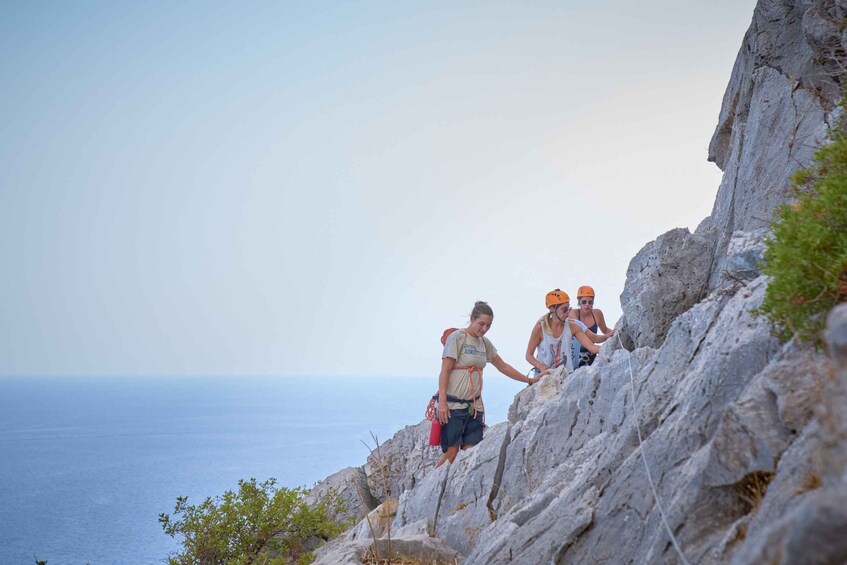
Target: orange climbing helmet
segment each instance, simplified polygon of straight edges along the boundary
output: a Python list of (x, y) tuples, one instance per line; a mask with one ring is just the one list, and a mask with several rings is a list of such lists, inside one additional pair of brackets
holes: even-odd
[(546, 294), (545, 301), (546, 307), (549, 308), (552, 306), (562, 304), (570, 301), (569, 297), (567, 293), (559, 289), (554, 289), (556, 290), (551, 291)]
[(587, 285), (582, 285), (584, 286), (580, 286), (577, 292), (577, 298), (584, 297), (595, 297), (595, 293), (593, 288)]

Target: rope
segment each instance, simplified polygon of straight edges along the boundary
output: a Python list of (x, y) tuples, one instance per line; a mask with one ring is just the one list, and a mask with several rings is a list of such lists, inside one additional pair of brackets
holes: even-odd
[[(631, 354), (626, 359), (628, 359), (634, 413), (641, 457), (649, 484), (653, 494), (655, 503), (658, 509), (665, 529), (672, 542), (674, 548), (683, 564), (690, 565), (682, 551), (677, 540), (670, 527), (665, 513), (663, 508), (646, 459), (644, 450), (642, 434), (639, 422), (637, 402), (635, 392), (634, 376), (631, 361)], [(620, 334), (616, 332), (620, 346), (625, 349), (621, 340)]]
[[(478, 411), (484, 413), (484, 403), (481, 397), (481, 382), (483, 369), (477, 366), (461, 366), (455, 365), (452, 370), (468, 370), (472, 396), (471, 400), (467, 401), (453, 397), (448, 395), (448, 402), (467, 402), (468, 406), (472, 408), (473, 415), (475, 418)], [(437, 390), (426, 407), (425, 414), (425, 418), (430, 421), (437, 418), (437, 411), (436, 404), (438, 396)], [(474, 385), (474, 373), (478, 373), (479, 390)], [(479, 401), (481, 408), (477, 408), (477, 401)]]
[[(477, 412), (485, 412), (484, 408), (484, 404), (481, 397), (482, 375), (482, 368), (475, 366), (460, 366), (456, 367), (454, 366), (453, 370), (460, 369), (464, 369), (468, 370), (471, 389), (471, 396), (473, 400), (473, 417), (476, 417)], [(474, 372), (478, 373), (478, 378), (477, 383), (479, 384), (478, 391), (474, 386)], [(477, 408), (477, 401), (478, 399), (482, 408), (481, 410)]]
[(425, 411), (425, 418), (431, 421), (437, 418), (436, 404), (437, 392), (436, 395), (432, 397), (429, 402)]

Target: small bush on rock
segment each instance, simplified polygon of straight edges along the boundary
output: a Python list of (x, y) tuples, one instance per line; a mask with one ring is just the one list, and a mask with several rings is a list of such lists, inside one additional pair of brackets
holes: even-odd
[(766, 243), (763, 272), (771, 277), (760, 311), (774, 324), (784, 340), (794, 336), (819, 342), (826, 314), (834, 305), (847, 300), (847, 126), (843, 121), (832, 134), (830, 143), (818, 150), (811, 168), (799, 171), (792, 177), (796, 198), (795, 202), (780, 207), (772, 235)]
[(237, 491), (226, 491), (224, 495), (206, 499), (199, 505), (190, 505), (186, 497), (178, 497), (173, 514), (181, 518), (172, 521), (170, 514), (160, 514), (159, 522), (170, 537), (182, 536), (182, 550), (168, 558), (169, 565), (199, 564), (204, 565), (230, 565), (254, 563), (276, 564), (308, 563), (314, 560), (309, 550), (315, 539), (326, 540), (339, 534), (344, 526), (331, 518), (342, 510), (339, 498), (334, 496), (312, 507), (304, 501), (306, 489), (277, 487), (275, 478), (259, 483), (254, 479), (239, 481)]

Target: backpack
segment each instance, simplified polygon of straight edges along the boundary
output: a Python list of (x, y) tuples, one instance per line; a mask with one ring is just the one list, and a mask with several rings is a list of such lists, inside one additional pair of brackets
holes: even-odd
[(449, 336), (450, 335), (454, 332), (459, 330), (461, 328), (449, 328), (445, 329), (441, 337), (441, 343), (442, 345), (446, 345), (446, 341)]

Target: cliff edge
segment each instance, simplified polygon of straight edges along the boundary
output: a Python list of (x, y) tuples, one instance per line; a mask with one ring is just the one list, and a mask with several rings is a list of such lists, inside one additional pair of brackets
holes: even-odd
[(827, 331), (829, 354), (775, 340), (766, 321), (750, 313), (761, 304), (768, 280), (758, 270), (775, 207), (789, 200), (789, 174), (808, 165), (840, 109), (846, 47), (847, 0), (759, 0), (732, 72), (708, 155), (724, 172), (711, 215), (693, 232), (677, 228), (648, 243), (629, 264), (619, 336), (605, 344), (595, 363), (565, 376), (560, 372), (517, 394), (507, 421), (489, 429), (482, 443), (458, 456), (454, 464), (432, 469), (439, 450), (426, 446), (428, 423), (406, 427), (372, 454), (365, 466), (339, 472), (315, 487), (316, 495), (335, 487), (347, 501), (352, 515), (368, 517), (318, 551), (318, 564), (360, 563), (368, 550), (387, 557), (389, 530), (393, 555), (409, 555), (427, 563), (501, 564), (512, 563), (847, 563), (847, 336), (847, 304), (832, 310)]

